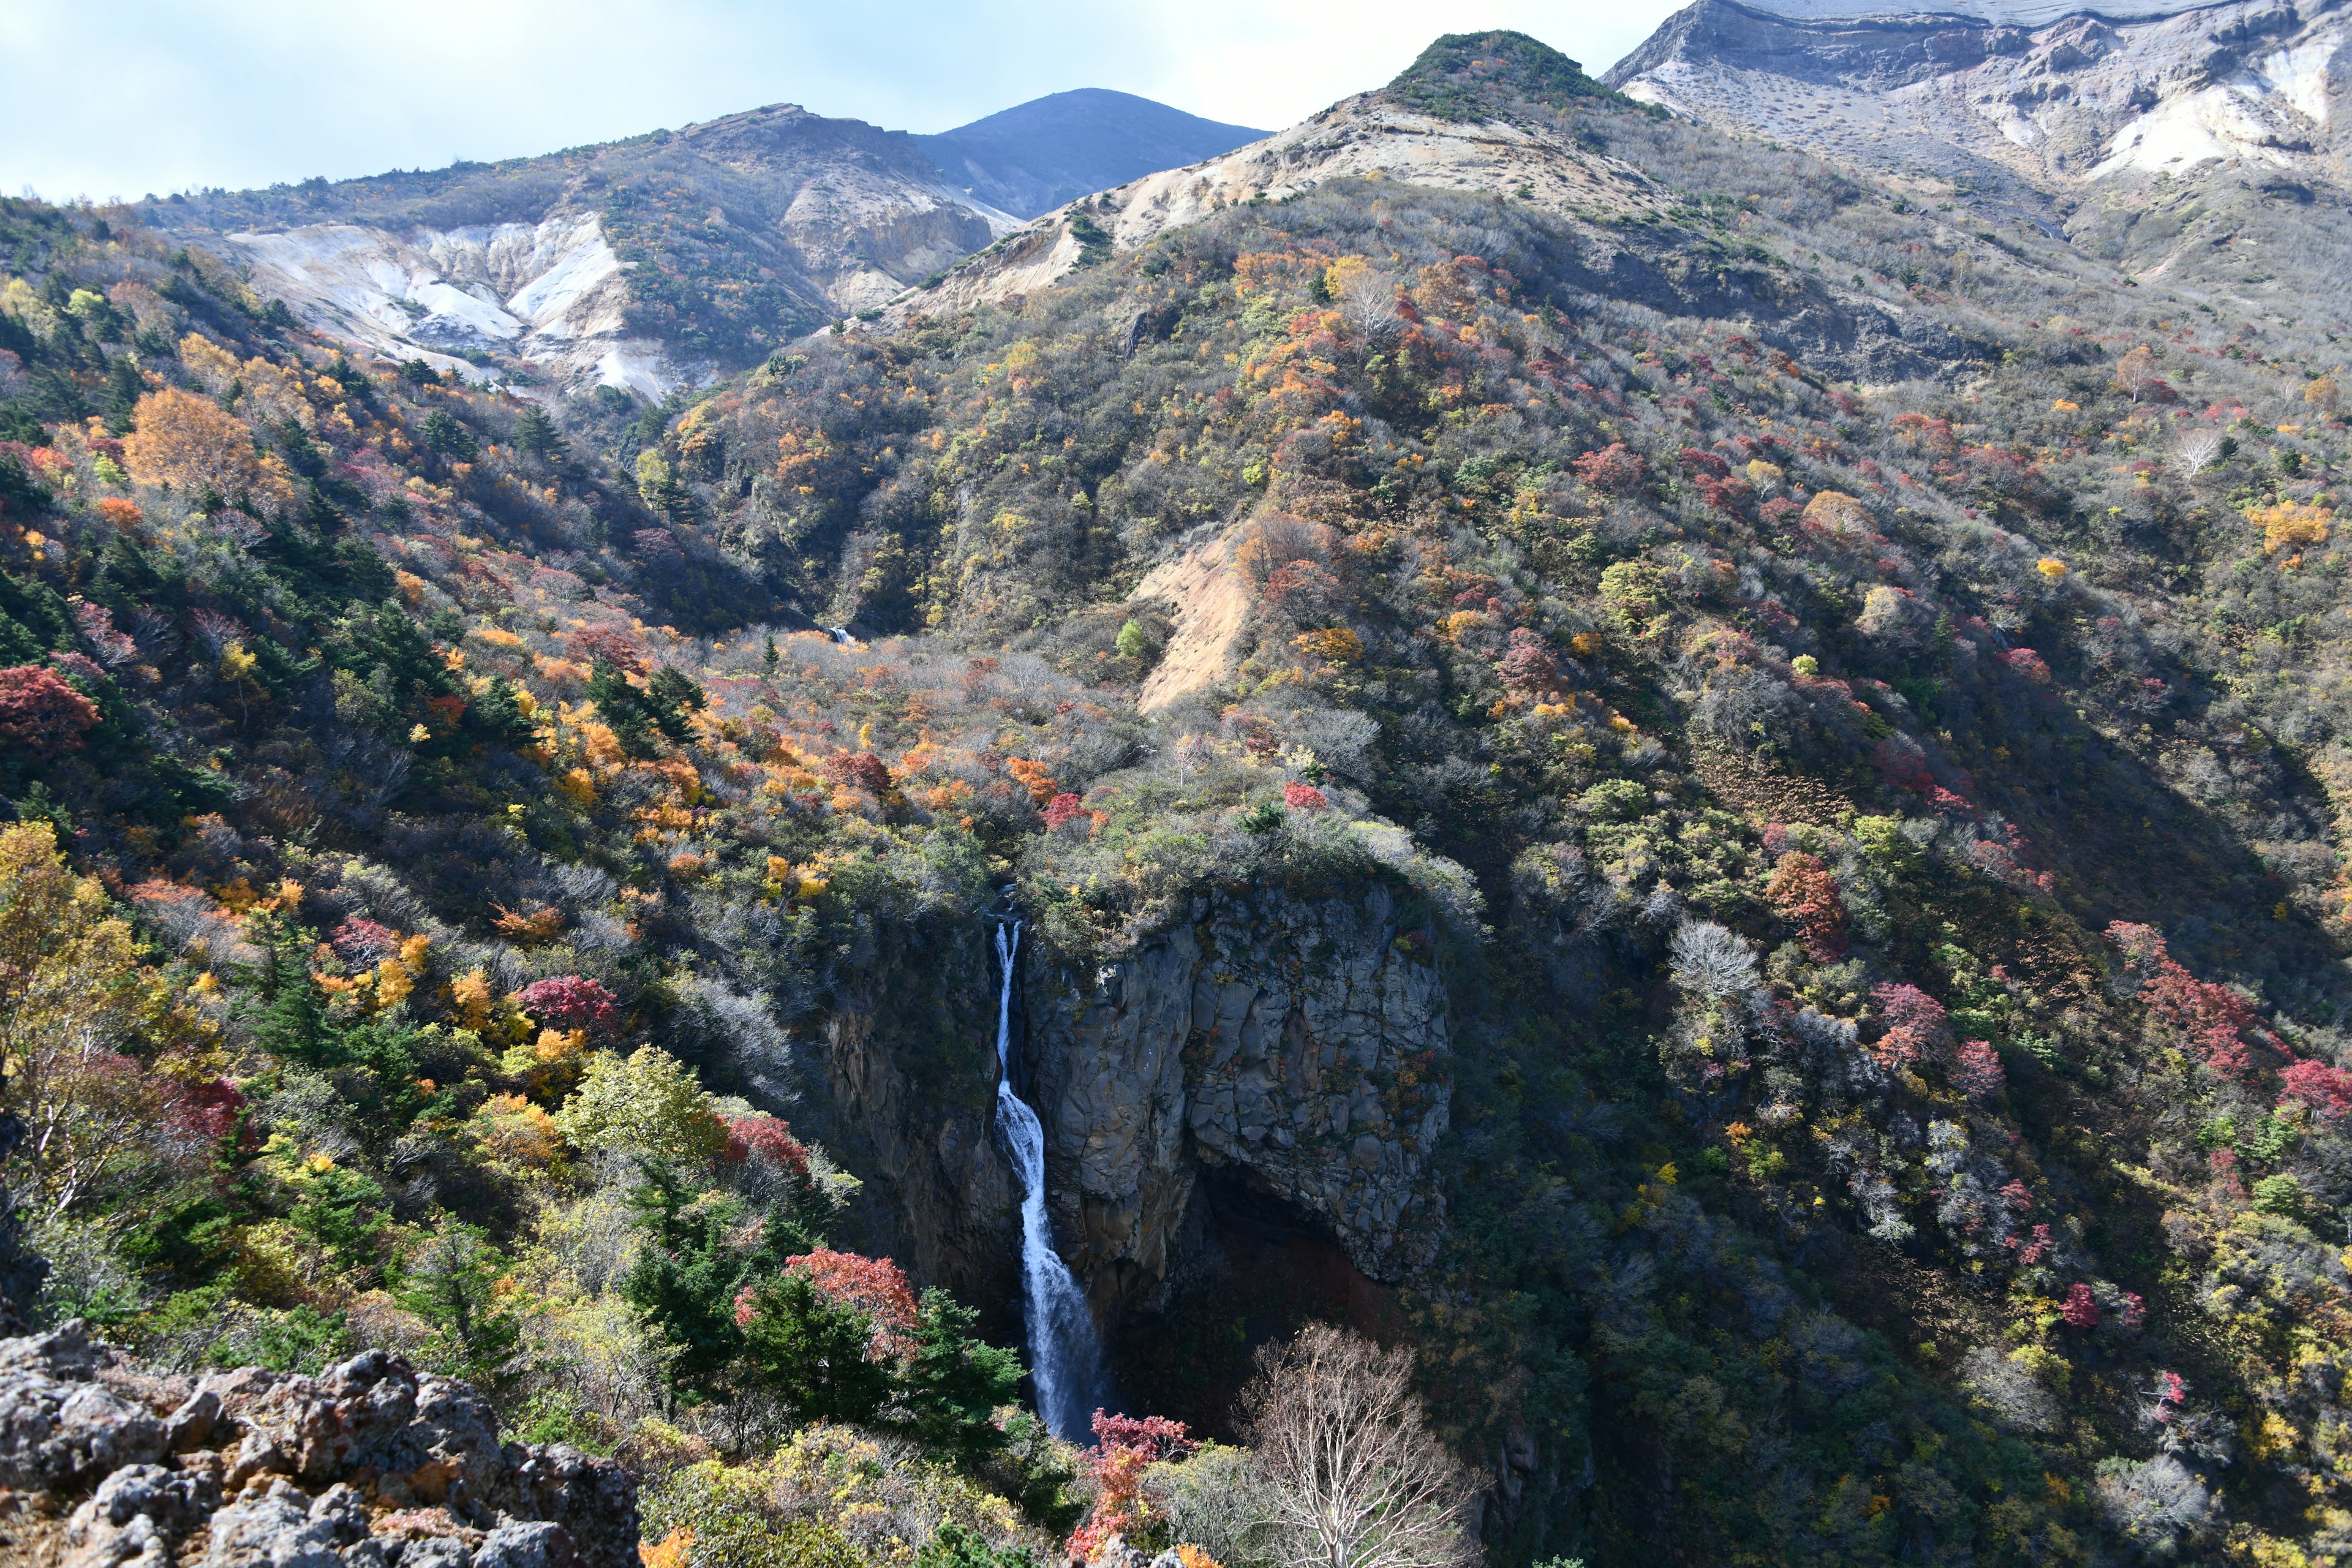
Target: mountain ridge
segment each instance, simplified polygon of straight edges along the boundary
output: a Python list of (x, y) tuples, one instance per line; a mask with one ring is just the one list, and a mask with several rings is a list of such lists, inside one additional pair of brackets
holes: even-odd
[(250, 268), (255, 285), (315, 325), (354, 343), (468, 375), (499, 374), (566, 394), (611, 385), (648, 402), (747, 366), (789, 342), (882, 303), (1018, 226), (1018, 220), (943, 174), (930, 153), (954, 151), (965, 175), (993, 190), (990, 163), (1024, 153), (1043, 173), (1006, 168), (1004, 191), (1058, 189), (1100, 167), (1139, 173), (1159, 146), (1226, 143), (1236, 132), (1129, 95), (1075, 93), (1040, 100), (929, 139), (775, 104), (685, 127), (533, 157), (251, 191), (184, 193), (139, 208), (152, 223)]

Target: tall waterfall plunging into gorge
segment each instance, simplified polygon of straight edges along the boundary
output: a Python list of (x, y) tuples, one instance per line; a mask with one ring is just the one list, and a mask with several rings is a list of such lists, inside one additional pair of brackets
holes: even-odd
[(1000, 1072), (996, 1121), (1012, 1155), (1022, 1187), (1022, 1258), (1027, 1346), (1040, 1418), (1057, 1435), (1079, 1442), (1089, 1441), (1091, 1406), (1099, 1391), (1101, 1352), (1087, 1300), (1053, 1244), (1046, 1209), (1044, 1136), (1039, 1117), (1014, 1091), (1010, 1057), (1010, 1003), (1022, 926), (1018, 920), (1000, 919), (995, 938), (1002, 973), (997, 1045)]

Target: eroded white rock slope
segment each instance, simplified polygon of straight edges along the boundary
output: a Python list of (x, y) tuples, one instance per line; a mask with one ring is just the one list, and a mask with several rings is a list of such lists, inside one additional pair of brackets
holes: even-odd
[(507, 351), (558, 383), (591, 382), (621, 386), (657, 400), (678, 383), (682, 370), (658, 342), (627, 335), (625, 272), (593, 215), (446, 230), (422, 229), (405, 236), (353, 224), (331, 224), (223, 237), (237, 257), (249, 264), (253, 287), (266, 297), (281, 297), (305, 321), (392, 358), (416, 356), (472, 372), (455, 353), (467, 349)]
[[(887, 301), (1021, 224), (948, 182), (908, 135), (777, 104), (672, 132), (505, 163), (244, 193), (208, 193), (157, 205), (152, 217), (177, 238), (241, 263), (260, 297), (280, 299), (305, 322), (377, 354), (425, 360), (478, 379), (512, 379), (554, 395), (602, 384), (651, 398), (755, 361), (772, 344)], [(758, 314), (715, 348), (709, 316), (677, 298), (681, 278), (688, 289), (760, 289)], [(658, 308), (641, 311), (634, 257), (652, 253), (676, 272)]]
[(2049, 194), (2126, 176), (2184, 177), (2237, 168), (2336, 182), (2345, 175), (2344, 96), (2352, 87), (2352, 16), (2340, 0), (2248, 0), (2191, 7), (2172, 0), (1954, 0), (1935, 5), (1872, 5), (1853, 0), (1699, 0), (1608, 74), (1629, 95), (1686, 115), (1895, 172), (2016, 183)]

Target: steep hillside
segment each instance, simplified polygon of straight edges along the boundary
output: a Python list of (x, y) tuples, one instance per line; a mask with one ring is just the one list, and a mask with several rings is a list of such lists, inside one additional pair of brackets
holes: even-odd
[[(2325, 339), (2236, 314), (2189, 330), (2099, 262), (2038, 234), (1979, 245), (1898, 193), (1615, 101), (1520, 39), (1453, 39), (1382, 93), (1334, 112), (1380, 179), (1309, 177), (1156, 223), (1112, 192), (1090, 255), (1020, 278), (1014, 241), (898, 334), (783, 364), (701, 405), (678, 432), (679, 477), (724, 531), (787, 560), (839, 559), (801, 601), (877, 631), (924, 628), (1136, 687), (1160, 752), (1096, 780), (1023, 858), (1023, 900), (1045, 921), (1028, 1023), (1066, 1158), (1054, 1202), (1137, 1390), (1200, 1420), (1241, 1373), (1218, 1349), (1309, 1311), (1415, 1327), (1459, 1439), (1488, 1463), (1487, 1540), (1603, 1561), (2095, 1560), (2120, 1541), (2189, 1553), (2334, 1547), (2333, 1397), (2291, 1371), (2297, 1354), (2331, 1358), (2347, 1280), (2334, 1246), (2343, 1007), (2332, 491), (2344, 445)], [(1327, 964), (1363, 963), (1362, 913), (1315, 901), (1435, 853), (1413, 897), (1449, 1000), (1425, 1063), (1349, 1062), (1344, 1009), (1298, 995), (1281, 954), (1324, 941)], [(1366, 128), (1413, 111), (1463, 150), (1434, 189), (1395, 175)], [(1606, 225), (1521, 195), (1527, 145), (1624, 195)], [(1282, 902), (1237, 906), (1276, 846), (1318, 866)], [(1223, 755), (1297, 803), (1261, 816), (1204, 760)]]
[(2087, 250), (2194, 299), (2239, 297), (2344, 316), (2342, 223), (2317, 222), (2312, 207), (2341, 213), (2351, 192), (2340, 115), (2351, 31), (2336, 4), (2099, 6), (2067, 15), (2053, 7), (1914, 8), (1737, 4), (1737, 0), (1697, 0), (1607, 74), (1610, 83), (1633, 96), (1724, 127), (1783, 142), (1905, 182), (1917, 200), (1949, 202), (1999, 226), (2061, 228)]
[[(884, 331), (896, 330), (912, 317), (998, 300), (1063, 279), (1078, 268), (1137, 248), (1165, 230), (1183, 226), (1233, 204), (1285, 200), (1336, 178), (1386, 177), (1437, 188), (1510, 192), (1516, 198), (1610, 223), (1655, 210), (1642, 173), (1596, 149), (1563, 142), (1535, 119), (1511, 110), (1607, 92), (1573, 64), (1546, 50), (1560, 68), (1505, 54), (1487, 59), (1449, 61), (1448, 73), (1410, 73), (1388, 89), (1350, 98), (1295, 126), (1219, 158), (1137, 179), (1045, 216), (884, 312)], [(1440, 83), (1421, 91), (1399, 89), (1412, 81)], [(1496, 113), (1475, 92), (1494, 91)]]
[(1049, 95), (939, 134), (915, 138), (949, 177), (984, 203), (1025, 218), (1154, 172), (1192, 164), (1261, 138), (1265, 132), (1208, 121), (1130, 94), (1091, 88)]
[[(2351, 751), (2338, 344), (2305, 310), (2178, 301), (2062, 234), (1967, 228), (1902, 179), (1643, 107), (1526, 37), (1446, 37), (1394, 81), (1251, 147), (1058, 210), (861, 329), (785, 344), (654, 427), (625, 477), (572, 457), (530, 404), (334, 351), (213, 263), (109, 214), (0, 206), (0, 788), (8, 1111), (47, 1131), (3, 1154), (34, 1265), (0, 1237), (0, 1283), (19, 1310), (93, 1319), (163, 1375), (248, 1363), (310, 1374), (371, 1345), (478, 1387), (512, 1438), (612, 1451), (642, 1485), (649, 1563), (978, 1563), (1191, 1545), (1235, 1568), (1305, 1554), (1252, 1526), (1292, 1482), (1245, 1389), (1256, 1351), (1323, 1319), (1414, 1350), (1430, 1417), (1476, 1487), (1461, 1521), (1494, 1563), (2322, 1562), (2352, 1552), (2343, 1375), (2351, 1365)], [(1022, 1411), (1042, 1390), (995, 1342), (1076, 1380), (1051, 1431)], [(1084, 1321), (1041, 1316), (1035, 1278), (1063, 1271)], [(1084, 1396), (1130, 1414), (1072, 1450)], [(1201, 1449), (1150, 1413), (1253, 1447)]]
[(741, 369), (793, 339), (887, 300), (1015, 226), (1013, 219), (947, 181), (909, 136), (781, 105), (618, 142), (505, 163), (242, 193), (214, 192), (152, 204), (142, 218), (240, 266), (259, 295), (284, 300), (304, 324), (374, 353), (568, 393), (606, 384), (659, 401), (673, 390)]

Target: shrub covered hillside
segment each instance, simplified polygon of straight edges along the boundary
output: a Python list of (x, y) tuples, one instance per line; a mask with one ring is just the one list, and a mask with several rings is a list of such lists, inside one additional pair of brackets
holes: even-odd
[[(12, 809), (0, 829), (0, 1015), (16, 1230), (0, 1258), (14, 1306), (45, 1323), (79, 1318), (165, 1365), (312, 1371), (372, 1345), (478, 1384), (520, 1438), (626, 1453), (646, 1479), (825, 1420), (857, 1422), (866, 1447), (814, 1436), (793, 1455), (874, 1470), (874, 1496), (827, 1503), (860, 1552), (900, 1561), (913, 1521), (959, 1520), (998, 1543), (1070, 1524), (1071, 1465), (1012, 1410), (1019, 1363), (977, 1338), (971, 1310), (858, 1251), (860, 1184), (780, 1117), (798, 1094), (788, 1021), (806, 1016), (864, 941), (986, 901), (988, 840), (1034, 819), (1031, 795), (971, 761), (1015, 729), (1042, 774), (1107, 708), (1020, 660), (930, 674), (931, 772), (884, 770), (870, 747), (908, 747), (927, 689), (814, 634), (740, 630), (772, 603), (761, 585), (616, 477), (576, 461), (538, 410), (392, 364), (357, 365), (288, 328), (226, 276), (95, 214), (17, 202), (0, 211), (0, 763)], [(907, 804), (923, 791), (961, 804), (947, 815)], [(734, 626), (732, 649), (696, 634)]]
[[(1427, 1505), (1391, 1511), (1401, 1561), (1444, 1563), (1456, 1476), (1423, 1442), (1403, 1360), (1326, 1331), (1235, 1321), (1180, 1342), (1200, 1387), (1261, 1380), (1235, 1408), (1185, 1412), (1235, 1447), (1116, 1401), (1078, 1453), (1018, 1413), (1015, 1190), (988, 1137), (996, 976), (982, 911), (1009, 885), (1037, 938), (1027, 984), (1115, 968), (1234, 889), (1391, 900), (1398, 947), (1442, 975), (1451, 1052), (1415, 1059), (1383, 1117), (1450, 1093), (1429, 1261), (1344, 1289), (1360, 1330), (1412, 1351), (1431, 1426), (1477, 1484), (1462, 1517), (1495, 1563), (2325, 1563), (2352, 1550), (2347, 978), (2351, 790), (2335, 323), (2137, 287), (2055, 244), (1626, 104), (1529, 39), (1448, 38), (1388, 91), (1407, 108), (1537, 128), (1639, 170), (1658, 207), (1616, 218), (1384, 178), (1227, 207), (1043, 288), (883, 338), (813, 337), (646, 432), (625, 478), (576, 458), (535, 408), (334, 354), (218, 273), (89, 211), (0, 207), (0, 654), (7, 1096), (25, 1133), (8, 1163), (42, 1319), (83, 1316), (158, 1361), (310, 1368), (366, 1344), (477, 1380), (516, 1435), (618, 1453), (646, 1481), (649, 1563), (977, 1561), (1125, 1543), (1242, 1567), (1310, 1556), (1293, 1460), (1318, 1413), (1392, 1436)], [(1093, 1279), (1122, 1345), (1178, 1326)]]

